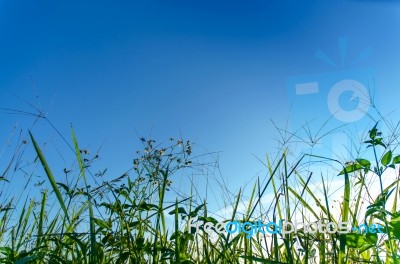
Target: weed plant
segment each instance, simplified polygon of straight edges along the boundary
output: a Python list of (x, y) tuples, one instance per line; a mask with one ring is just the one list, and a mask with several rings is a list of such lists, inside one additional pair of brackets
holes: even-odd
[[(120, 177), (92, 185), (91, 177), (101, 178), (105, 171), (93, 175), (91, 167), (98, 155), (91, 156), (87, 150), (80, 148), (75, 132), (71, 129), (71, 139), (77, 170), (65, 170), (66, 180), (60, 181), (52, 169), (40, 144), (30, 131), (29, 142), (22, 142), (35, 150), (35, 164), (40, 164), (42, 172), (51, 189), (42, 188), (40, 199), (27, 199), (21, 208), (13, 207), (18, 197), (4, 198), (0, 208), (0, 263), (7, 263), (178, 263), (399, 263), (400, 222), (399, 197), (399, 173), (400, 155), (395, 154), (398, 144), (396, 135), (384, 136), (376, 123), (367, 133), (360, 148), (364, 151), (349, 162), (308, 153), (293, 158), (286, 146), (275, 159), (266, 158), (267, 175), (256, 180), (247, 197), (243, 188), (234, 195), (234, 202), (224, 204), (231, 212), (231, 216), (222, 218), (217, 213), (208, 211), (207, 195), (200, 195), (195, 184), (189, 185), (184, 193), (174, 188), (173, 176), (190, 169), (198, 169), (205, 164), (196, 163), (196, 157), (192, 157), (192, 145), (189, 141), (171, 139), (169, 145), (164, 146), (151, 139), (140, 138), (144, 148), (133, 161), (133, 167)], [(350, 222), (353, 226), (379, 224), (383, 227), (382, 232), (372, 233), (351, 232), (344, 234), (336, 232), (307, 232), (302, 227), (295, 233), (256, 233), (247, 238), (244, 232), (235, 234), (211, 232), (191, 229), (189, 219), (206, 222), (217, 223), (237, 220), (242, 222), (269, 221), (301, 221), (305, 223), (328, 222)], [(332, 162), (336, 164), (324, 173), (310, 170), (309, 162)], [(12, 158), (0, 180), (6, 181), (16, 160)], [(330, 188), (332, 176), (340, 184), (338, 188)], [(187, 173), (182, 176), (191, 178)], [(269, 195), (270, 201), (264, 198)], [(386, 176), (391, 182), (385, 181)]]

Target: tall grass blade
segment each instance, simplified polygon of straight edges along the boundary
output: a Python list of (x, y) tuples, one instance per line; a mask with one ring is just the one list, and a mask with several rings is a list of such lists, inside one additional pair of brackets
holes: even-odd
[(70, 222), (70, 219), (69, 219), (67, 207), (66, 207), (60, 191), (56, 183), (55, 179), (45, 158), (40, 148), (34, 138), (31, 132), (29, 130), (29, 134), (33, 144), (36, 152), (48, 178), (54, 192), (67, 220)]
[(90, 244), (91, 248), (90, 255), (91, 263), (96, 263), (98, 262), (97, 257), (96, 238), (95, 229), (95, 224), (94, 220), (95, 220), (92, 203), (90, 198), (89, 189), (85, 173), (85, 168), (82, 159), (81, 154), (78, 143), (75, 133), (74, 129), (71, 127), (71, 131), (73, 143), (74, 144), (75, 154), (77, 158), (80, 170), (80, 175), (83, 177), (85, 185), (87, 192), (87, 203), (88, 203), (90, 222), (89, 220), (90, 230)]

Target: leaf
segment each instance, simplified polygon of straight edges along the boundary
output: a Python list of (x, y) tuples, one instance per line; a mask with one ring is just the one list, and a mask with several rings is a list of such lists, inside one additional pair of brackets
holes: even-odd
[(342, 175), (346, 173), (351, 173), (358, 170), (363, 168), (361, 164), (357, 163), (353, 164), (352, 164), (345, 167), (338, 175)]
[(393, 160), (393, 164), (399, 164), (400, 162), (400, 155), (398, 155), (394, 157)]
[[(374, 141), (372, 140), (366, 140), (368, 141), (364, 141), (363, 143), (370, 144), (372, 145)], [(369, 146), (368, 145), (368, 147), (369, 147)]]
[(171, 235), (170, 240), (174, 240), (179, 237), (182, 236), (183, 232), (182, 232), (178, 230), (179, 231), (176, 231)]
[(361, 253), (375, 246), (378, 240), (378, 237), (376, 233), (367, 233), (366, 236), (366, 243), (360, 249), (359, 247), (359, 252)]
[(141, 249), (143, 248), (145, 243), (145, 239), (141, 236), (139, 237), (135, 240), (135, 242), (136, 246), (140, 249)]
[(384, 139), (380, 138), (377, 138), (373, 140), (368, 140), (363, 142), (371, 145), (366, 146), (368, 147), (366, 148), (373, 146), (381, 145), (382, 146), (385, 148), (386, 148), (386, 145), (381, 141)]
[(58, 182), (56, 183), (61, 187), (68, 193), (70, 192), (70, 190), (68, 186), (62, 183)]
[(385, 190), (380, 194), (379, 194), (372, 205), (367, 206), (367, 211), (365, 217), (367, 217), (371, 215), (373, 215), (376, 217), (378, 217), (387, 214), (391, 214), (385, 210), (384, 207), (384, 206), (395, 189), (396, 188), (394, 188), (389, 191), (390, 190)]
[(369, 160), (364, 159), (360, 158), (361, 159), (356, 159), (356, 160), (359, 164), (365, 168), (365, 167), (368, 168), (369, 168), (371, 164)]
[(345, 236), (346, 240), (346, 245), (351, 248), (364, 249), (368, 248), (376, 244), (378, 240), (377, 234), (368, 233), (368, 234), (349, 233), (347, 234), (342, 234)]
[(376, 136), (378, 131), (377, 128), (377, 124), (379, 123), (376, 123), (374, 127), (369, 131), (369, 135), (370, 139), (374, 140)]
[(380, 212), (382, 208), (383, 207), (379, 206), (374, 205), (374, 206), (369, 207), (366, 212), (365, 217), (366, 218), (371, 215), (375, 214), (376, 212)]
[(51, 185), (59, 203), (68, 221), (69, 223), (70, 221), (68, 211), (61, 194), (54, 177), (46, 160), (39, 146), (36, 142), (31, 132), (29, 130), (29, 134), (34, 147), (37, 154), (39, 158), (43, 168)]
[(90, 248), (91, 248), (89, 257), (90, 261), (91, 262), (96, 263), (97, 261), (97, 256), (98, 258), (96, 243), (95, 231), (93, 207), (92, 203), (90, 199), (89, 190), (89, 186), (86, 179), (85, 172), (85, 167), (82, 158), (75, 132), (72, 126), (71, 127), (71, 134), (74, 146), (76, 156), (80, 170), (80, 174), (83, 178), (85, 185), (86, 189), (86, 193), (87, 197), (87, 201), (89, 212), (89, 217), (90, 239)]
[(107, 222), (101, 219), (95, 218), (93, 219), (96, 224), (100, 227), (106, 229), (110, 229), (111, 227), (110, 223)]
[(374, 140), (373, 145), (380, 145), (384, 147), (385, 149), (386, 147), (386, 145), (381, 141), (384, 139), (380, 138), (378, 138)]
[(139, 206), (138, 207), (139, 210), (149, 211), (153, 209), (155, 210), (158, 209), (158, 206), (154, 204), (150, 204), (145, 202), (141, 202)]
[(5, 208), (0, 208), (0, 212), (11, 210), (16, 209), (13, 207), (9, 207)]
[(389, 150), (388, 152), (384, 154), (381, 160), (382, 165), (386, 166), (391, 162), (392, 158), (392, 151)]
[(367, 233), (366, 236), (366, 242), (370, 244), (376, 244), (378, 242), (378, 238), (377, 233)]
[(366, 245), (367, 244), (367, 240), (365, 235), (353, 233), (344, 234), (345, 238), (346, 236), (346, 245), (351, 248), (360, 248)]
[(392, 228), (393, 228), (393, 232), (394, 236), (398, 239), (400, 239), (400, 217), (398, 217), (393, 219), (389, 223)]
[[(176, 210), (178, 210), (178, 214), (182, 214), (187, 215), (187, 213), (183, 207), (180, 207)], [(176, 211), (174, 208), (173, 210), (169, 212), (169, 215), (171, 215), (175, 214), (175, 210)]]
[(197, 219), (205, 222), (210, 222), (214, 224), (217, 224), (218, 222), (215, 218), (211, 217), (203, 217), (201, 216)]
[(196, 207), (193, 211), (189, 213), (189, 217), (193, 217), (197, 216), (198, 213), (204, 205), (204, 203)]
[(4, 181), (9, 182), (9, 180), (8, 180), (3, 176), (1, 176), (0, 179), (0, 181)]

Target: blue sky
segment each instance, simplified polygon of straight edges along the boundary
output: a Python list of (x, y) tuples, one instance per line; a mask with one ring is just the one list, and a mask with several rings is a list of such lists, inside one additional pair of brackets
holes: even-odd
[[(139, 136), (150, 136), (162, 142), (179, 135), (196, 142), (211, 151), (220, 151), (220, 165), (222, 176), (229, 179), (233, 191), (264, 168), (256, 158), (264, 159), (266, 153), (275, 153), (276, 143), (272, 140), (277, 134), (270, 120), (282, 125), (289, 119), (293, 125), (307, 121), (306, 113), (325, 113), (320, 120), (326, 117), (325, 94), (305, 103), (291, 93), (293, 80), (320, 80), (330, 86), (333, 78), (358, 78), (357, 70), (373, 69), (366, 84), (373, 86), (377, 100), (382, 112), (398, 111), (400, 51), (400, 5), (394, 1), (167, 1), (8, 1), (0, 0), (0, 107), (32, 111), (26, 101), (48, 113), (48, 118), (65, 137), (69, 139), (69, 128), (72, 123), (83, 146), (96, 150), (101, 146), (102, 163), (109, 169), (111, 178), (131, 167), (136, 149), (140, 148)], [(65, 147), (56, 134), (44, 121), (33, 125), (34, 119), (1, 111), (0, 116), (1, 139), (8, 150), (12, 144), (7, 141), (16, 125), (19, 129), (31, 129), (41, 143), (46, 142), (48, 155), (62, 168), (66, 166), (56, 153)], [(323, 51), (337, 66), (332, 66), (315, 56), (318, 50)], [(342, 37), (347, 39), (343, 65), (338, 40)], [(372, 51), (362, 61), (351, 65), (366, 48)], [(7, 161), (7, 154), (0, 156), (1, 165)], [(291, 104), (297, 113), (290, 112)]]

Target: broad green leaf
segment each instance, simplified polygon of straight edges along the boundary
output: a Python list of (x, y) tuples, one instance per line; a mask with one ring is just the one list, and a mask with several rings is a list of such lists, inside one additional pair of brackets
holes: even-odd
[(392, 153), (390, 150), (384, 154), (381, 160), (382, 165), (386, 166), (391, 162), (392, 158)]
[(346, 236), (346, 245), (351, 248), (360, 248), (368, 244), (369, 244), (365, 235), (361, 234), (353, 233), (344, 234), (345, 238)]
[(376, 244), (378, 242), (378, 238), (377, 233), (367, 233), (366, 236), (366, 242), (370, 244)]
[(398, 155), (393, 158), (393, 163), (395, 164), (399, 164), (400, 162), (400, 155)]
[(364, 159), (360, 158), (361, 159), (356, 159), (356, 160), (361, 166), (369, 168), (371, 164), (369, 160)]
[(398, 239), (400, 239), (400, 217), (396, 218), (395, 218), (390, 221), (390, 223), (389, 223), (393, 230), (393, 232), (394, 236)]
[(376, 233), (372, 234), (373, 233), (367, 233), (365, 242), (367, 242), (362, 247), (358, 249), (360, 253), (361, 253), (371, 248), (372, 247), (376, 246), (377, 240), (378, 242), (378, 237)]
[(352, 164), (345, 167), (338, 175), (342, 175), (346, 173), (351, 173), (363, 168), (361, 164), (357, 163), (353, 164)]

